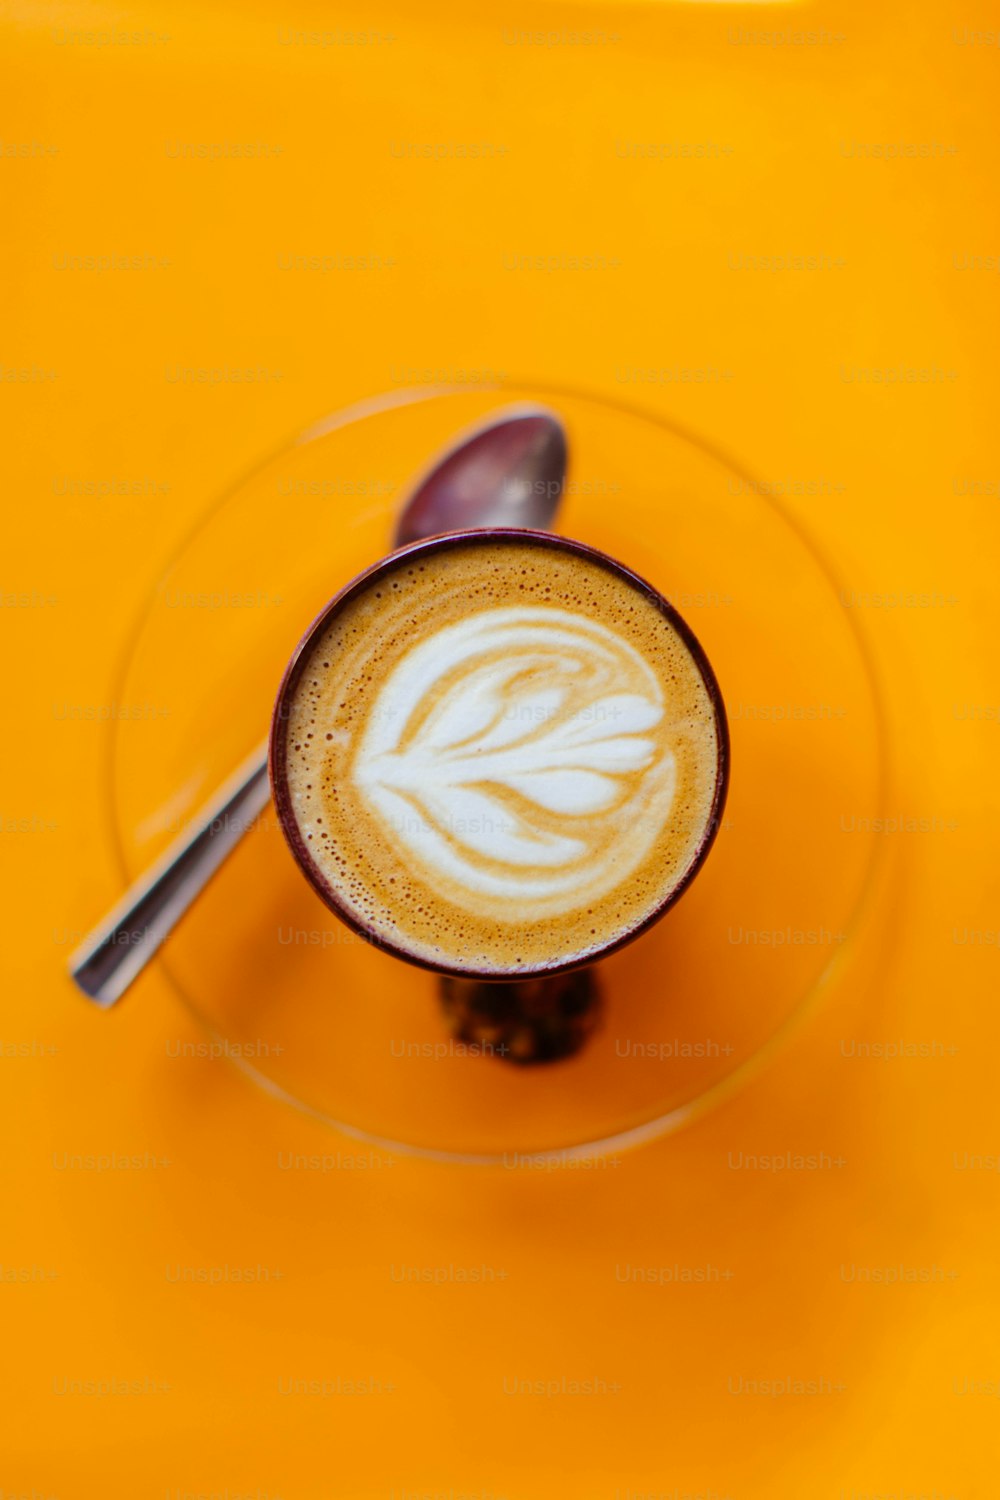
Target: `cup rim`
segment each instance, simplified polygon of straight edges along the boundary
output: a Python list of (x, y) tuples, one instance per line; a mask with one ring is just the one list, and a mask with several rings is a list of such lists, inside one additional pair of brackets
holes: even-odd
[[(646, 579), (598, 548), (561, 534), (524, 528), (484, 527), (442, 533), (413, 542), (387, 554), (351, 579), (328, 602), (308, 626), (294, 649), (280, 683), (272, 712), (268, 743), (268, 766), (273, 800), (280, 826), (297, 865), (316, 894), (341, 921), (372, 946), (403, 961), (436, 974), (482, 982), (518, 982), (564, 974), (602, 961), (642, 936), (676, 904), (697, 876), (718, 834), (729, 788), (731, 747), (727, 714), (718, 681), (700, 641), (673, 605)], [(670, 624), (683, 641), (702, 678), (715, 715), (718, 747), (716, 774), (710, 814), (701, 839), (684, 874), (659, 905), (638, 924), (586, 956), (521, 970), (485, 970), (431, 962), (376, 932), (345, 905), (311, 855), (294, 814), (287, 776), (287, 705), (309, 661), (312, 645), (340, 611), (369, 587), (371, 581), (416, 556), (420, 557), (457, 545), (487, 546), (500, 541), (521, 541), (582, 557), (616, 575), (640, 592)]]

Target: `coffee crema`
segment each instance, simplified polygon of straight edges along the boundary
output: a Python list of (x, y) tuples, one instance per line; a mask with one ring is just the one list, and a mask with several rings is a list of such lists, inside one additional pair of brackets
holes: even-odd
[(724, 753), (721, 708), (682, 626), (641, 583), (586, 548), (513, 532), (493, 533), (486, 539), (437, 540), (394, 555), (335, 604), (292, 668), (281, 731), (288, 802), (300, 858), (334, 907), (374, 939), (431, 968), (502, 976), (579, 964), (623, 940), (663, 908), (699, 859), (718, 815)]

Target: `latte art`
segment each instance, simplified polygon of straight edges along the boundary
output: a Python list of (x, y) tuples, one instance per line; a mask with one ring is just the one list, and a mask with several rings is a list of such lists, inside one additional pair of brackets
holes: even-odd
[(603, 947), (644, 919), (682, 878), (706, 836), (718, 783), (719, 747), (716, 710), (697, 662), (662, 610), (625, 577), (578, 554), (504, 535), (493, 545), (443, 544), (409, 564), (404, 552), (317, 637), (291, 702), (286, 745), (289, 791), (310, 863), (354, 921), (426, 962), (499, 973), (554, 966)]
[[(673, 754), (646, 733), (664, 721), (663, 695), (655, 676), (636, 650), (606, 627), (559, 608), (488, 610), (443, 629), (407, 653), (377, 696), (354, 765), (354, 778), (390, 836), (398, 836), (427, 880), (460, 905), (466, 892), (482, 892), (503, 903), (545, 899), (548, 912), (561, 913), (619, 882), (639, 863), (669, 817), (675, 782)], [(629, 820), (646, 782), (657, 785), (645, 819)]]

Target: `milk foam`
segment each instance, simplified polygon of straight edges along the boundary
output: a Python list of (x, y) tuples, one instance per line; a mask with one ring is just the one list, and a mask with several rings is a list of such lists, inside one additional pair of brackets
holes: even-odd
[[(466, 891), (483, 892), (505, 903), (545, 897), (551, 916), (579, 907), (584, 883), (590, 899), (628, 876), (656, 840), (671, 813), (676, 767), (670, 748), (646, 734), (663, 723), (663, 692), (652, 670), (637, 651), (611, 629), (563, 608), (487, 609), (441, 629), (408, 651), (377, 695), (353, 765), (353, 777), (389, 836), (399, 838), (426, 879), (442, 894), (461, 905)], [(629, 810), (644, 778), (656, 778), (660, 790), (653, 811), (639, 824), (629, 819)], [(592, 839), (591, 819), (613, 810), (621, 820), (615, 845), (602, 847)], [(588, 859), (586, 882), (576, 866)]]
[(721, 732), (712, 697), (684, 639), (644, 591), (587, 556), (508, 536), (479, 543), (460, 540), (425, 554), (402, 554), (334, 614), (308, 650), (287, 705), (286, 766), (291, 808), (315, 876), (352, 918), (375, 936), (430, 965), (504, 975), (580, 961), (632, 930), (663, 905), (697, 856), (712, 818), (718, 782)]

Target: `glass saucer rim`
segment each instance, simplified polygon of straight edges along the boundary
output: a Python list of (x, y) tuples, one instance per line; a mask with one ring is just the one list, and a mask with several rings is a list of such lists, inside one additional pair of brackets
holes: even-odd
[[(123, 696), (135, 646), (151, 618), (161, 584), (206, 526), (242, 489), (291, 452), (356, 423), (398, 409), (452, 396), (510, 393), (512, 406), (518, 402), (517, 392), (531, 392), (531, 398), (570, 399), (610, 409), (661, 429), (691, 446), (747, 483), (751, 496), (774, 514), (794, 535), (832, 591), (863, 668), (875, 730), (876, 780), (875, 803), (879, 814), (888, 806), (892, 771), (891, 742), (880, 669), (866, 632), (855, 614), (842, 607), (843, 591), (837, 571), (801, 519), (768, 490), (722, 445), (705, 438), (693, 428), (637, 403), (597, 390), (518, 375), (496, 382), (422, 385), (389, 390), (361, 398), (312, 421), (244, 467), (197, 516), (163, 560), (124, 637), (114, 672), (115, 702)], [(743, 1059), (688, 1101), (647, 1119), (586, 1140), (529, 1150), (468, 1152), (394, 1138), (338, 1118), (299, 1096), (237, 1054), (172, 973), (164, 955), (156, 963), (174, 995), (209, 1037), (221, 1045), (224, 1058), (266, 1094), (349, 1140), (392, 1156), (471, 1168), (506, 1166), (513, 1155), (522, 1168), (598, 1159), (636, 1149), (671, 1135), (726, 1102), (763, 1071), (821, 1005), (839, 971), (846, 967), (889, 861), (885, 840), (874, 840), (869, 852), (862, 884), (834, 953), (771, 1034)], [(104, 788), (113, 853), (124, 886), (139, 873), (130, 869), (114, 803), (120, 727), (112, 722), (105, 737)]]

